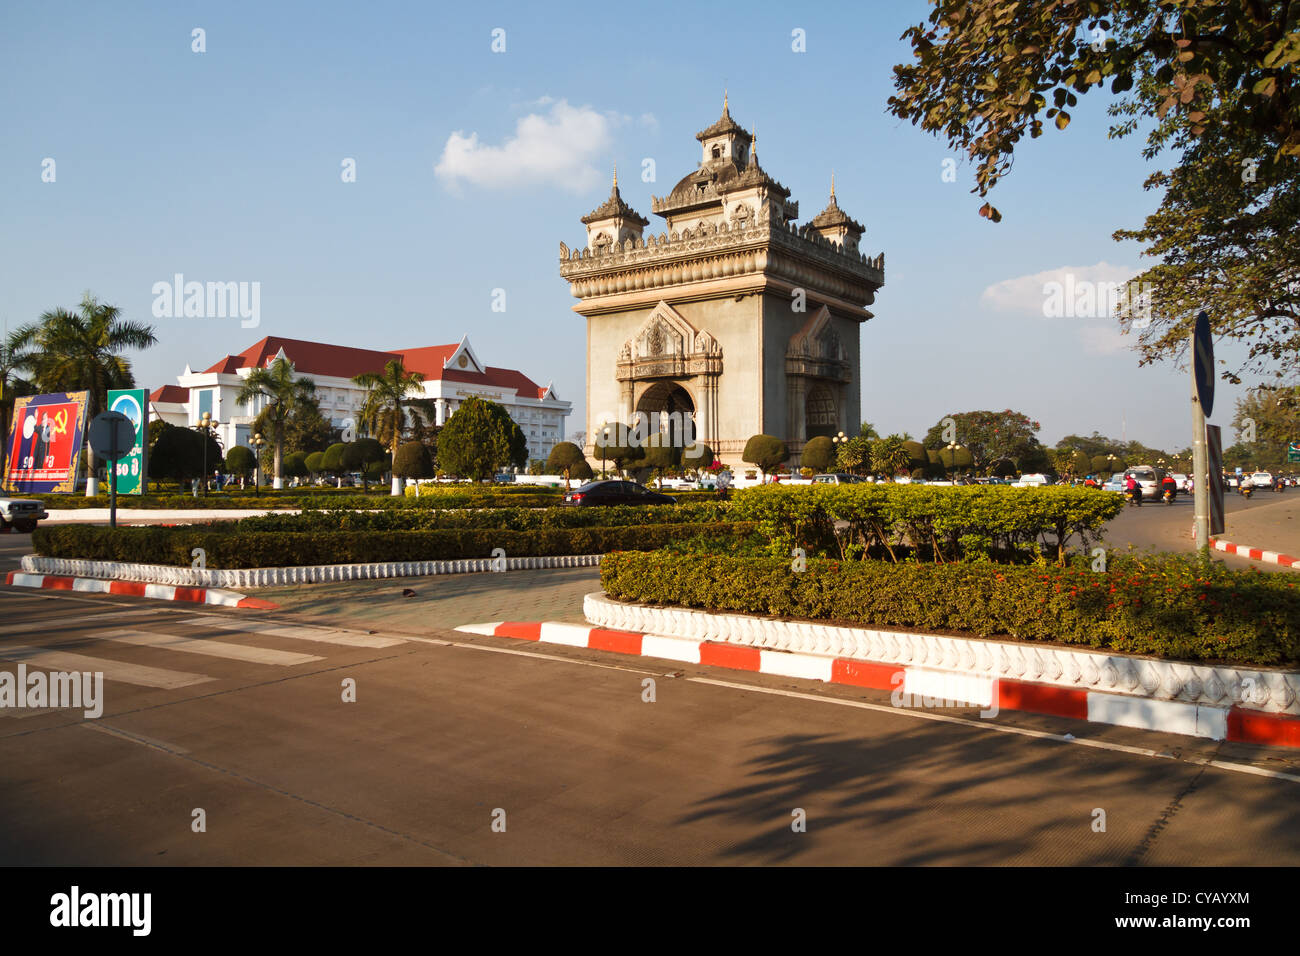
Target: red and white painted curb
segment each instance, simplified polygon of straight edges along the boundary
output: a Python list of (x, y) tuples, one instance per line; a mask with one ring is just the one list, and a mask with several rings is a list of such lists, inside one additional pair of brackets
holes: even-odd
[(495, 622), (457, 627), (460, 632), (556, 644), (882, 690), (901, 690), (904, 699), (929, 698), (947, 705), (966, 704), (993, 712), (1019, 711), (1212, 739), (1300, 748), (1300, 718), (1254, 711), (1235, 706), (1228, 708), (1091, 691), (907, 665), (890, 664), (611, 629), (559, 622)]
[(1300, 558), (1237, 544), (1210, 537), (1210, 544), (1216, 550), (1263, 562), (1292, 568), (1300, 567)]
[(135, 596), (168, 601), (178, 601), (234, 607), (265, 609), (278, 609), (277, 604), (224, 589), (196, 587), (187, 587), (128, 581), (29, 573), (10, 571), (5, 582), (10, 586)]

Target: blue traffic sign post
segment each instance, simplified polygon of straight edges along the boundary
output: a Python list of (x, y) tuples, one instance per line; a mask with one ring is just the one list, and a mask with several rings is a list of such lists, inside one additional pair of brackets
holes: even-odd
[(1196, 545), (1204, 559), (1208, 561), (1210, 526), (1210, 481), (1207, 448), (1206, 419), (1212, 414), (1215, 388), (1215, 368), (1213, 342), (1207, 312), (1201, 311), (1197, 316), (1191, 338), (1192, 370), (1193, 447), (1195, 534)]

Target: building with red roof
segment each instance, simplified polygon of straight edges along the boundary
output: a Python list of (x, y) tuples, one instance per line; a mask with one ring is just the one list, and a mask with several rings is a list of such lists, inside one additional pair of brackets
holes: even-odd
[(436, 425), (444, 424), (466, 398), (475, 396), (502, 404), (527, 437), (530, 458), (546, 459), (555, 444), (565, 439), (565, 420), (571, 411), (571, 403), (560, 400), (551, 384), (541, 386), (521, 371), (483, 365), (465, 336), (460, 343), (383, 351), (267, 336), (236, 355), (228, 355), (199, 372), (187, 366), (176, 385), (165, 385), (151, 394), (151, 415), (176, 425), (194, 427), (206, 412), (218, 423), (218, 435), (225, 448), (250, 444), (252, 422), (265, 406), (260, 402), (241, 404), (235, 399), (251, 369), (270, 366), (278, 357), (288, 359), (297, 374), (313, 379), (322, 414), (337, 429), (358, 425), (356, 419), (366, 392), (351, 379), (365, 372), (382, 372), (387, 362), (401, 358), (406, 369), (424, 375), (424, 397), (436, 402)]

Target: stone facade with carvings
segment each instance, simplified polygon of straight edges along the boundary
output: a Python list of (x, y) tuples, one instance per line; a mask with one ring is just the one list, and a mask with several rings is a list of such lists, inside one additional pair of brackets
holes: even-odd
[(860, 328), (873, 314), (867, 309), (884, 280), (884, 256), (865, 256), (858, 248), (864, 229), (838, 207), (832, 181), (829, 205), (808, 223), (798, 226), (798, 202), (759, 165), (753, 136), (732, 119), (725, 101), (722, 118), (696, 136), (702, 146), (702, 162), (664, 197), (652, 197), (651, 210), (667, 222), (659, 236), (642, 234), (649, 223), (623, 200), (615, 177), (609, 200), (582, 219), (588, 235), (578, 248), (560, 244), (560, 273), (579, 302), (572, 308), (587, 319), (587, 449), (602, 422), (631, 422), (637, 412), (690, 416), (697, 435), (726, 463), (737, 466), (747, 438), (761, 432), (786, 439), (796, 462), (805, 440), (818, 434), (855, 433), (860, 419)]

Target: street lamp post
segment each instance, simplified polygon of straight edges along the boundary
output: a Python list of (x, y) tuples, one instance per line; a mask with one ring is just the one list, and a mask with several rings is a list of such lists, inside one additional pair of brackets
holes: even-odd
[(260, 496), (260, 456), (262, 448), (266, 443), (263, 437), (260, 433), (256, 433), (250, 443), (253, 447), (255, 452), (255, 494)]
[(953, 440), (949, 442), (944, 448), (949, 451), (950, 458), (949, 475), (949, 479), (955, 484), (954, 477), (956, 465), (955, 453), (961, 446)]
[(211, 436), (211, 431), (221, 423), (213, 420), (210, 412), (204, 412), (201, 417), (199, 426), (203, 435), (203, 496), (207, 497), (208, 485), (207, 458), (208, 442)]
[[(837, 446), (846, 445), (850, 440), (842, 430), (837, 435), (832, 438), (833, 444)], [(854, 473), (852, 467), (850, 467), (850, 473)], [(837, 464), (838, 462), (838, 449), (837, 451)]]

